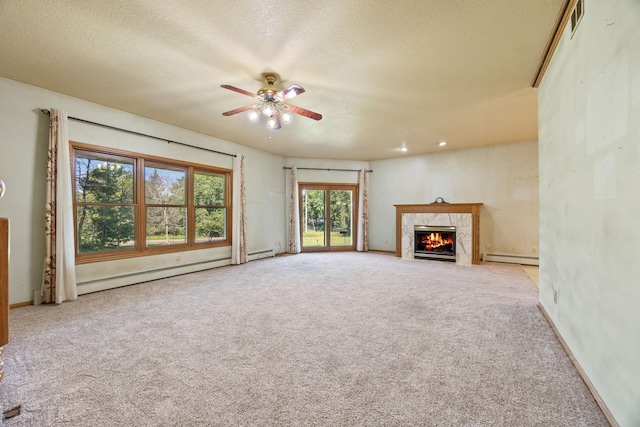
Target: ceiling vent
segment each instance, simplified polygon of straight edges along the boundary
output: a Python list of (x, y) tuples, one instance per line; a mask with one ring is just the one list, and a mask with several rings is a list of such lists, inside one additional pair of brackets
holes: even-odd
[(572, 38), (584, 14), (584, 0), (578, 0), (571, 14), (571, 30)]

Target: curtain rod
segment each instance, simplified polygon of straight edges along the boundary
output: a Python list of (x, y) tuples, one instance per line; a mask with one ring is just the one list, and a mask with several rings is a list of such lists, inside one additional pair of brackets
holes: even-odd
[[(180, 145), (196, 149), (198, 149), (223, 155), (234, 157), (237, 157), (237, 155), (206, 148), (188, 144), (159, 137), (125, 129), (113, 126), (95, 122), (82, 119), (74, 117), (68, 116), (68, 120), (69, 119), (114, 130), (120, 131), (161, 141), (166, 141), (167, 143)], [(41, 112), (47, 115), (50, 115), (50, 111), (46, 109), (41, 109)]]
[[(362, 170), (356, 169), (344, 169), (324, 168), (317, 168), (301, 167), (296, 168), (299, 170), (309, 170), (330, 171), (334, 171), (355, 172), (359, 172)], [(288, 170), (292, 169), (292, 167), (283, 167), (283, 169)], [(366, 172), (370, 172), (369, 173), (373, 172), (373, 170), (366, 170)]]

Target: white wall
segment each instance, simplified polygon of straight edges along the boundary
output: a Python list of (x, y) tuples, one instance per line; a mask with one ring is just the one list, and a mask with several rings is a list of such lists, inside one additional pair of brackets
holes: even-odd
[[(283, 222), (285, 189), (282, 180), (283, 158), (256, 150), (80, 100), (0, 78), (0, 178), (7, 183), (7, 193), (0, 203), (0, 216), (11, 220), (10, 304), (26, 302), (32, 300), (32, 291), (41, 287), (44, 253), (44, 200), (49, 118), (40, 112), (41, 108), (56, 108), (66, 111), (72, 116), (224, 152), (244, 155), (247, 198), (247, 242), (249, 254), (274, 249), (274, 243), (284, 239), (285, 229)], [(183, 252), (177, 261), (175, 253), (127, 260), (78, 265), (77, 274), (80, 293), (138, 282), (209, 267), (229, 264), (230, 247)], [(70, 140), (169, 158), (228, 168), (232, 167), (231, 157), (207, 152), (70, 120), (69, 125)]]
[[(365, 161), (335, 160), (320, 159), (285, 158), (285, 163), (286, 167), (296, 166), (298, 168), (345, 169), (350, 171), (310, 170), (298, 170), (298, 182), (340, 183), (357, 184), (359, 176), (358, 171), (363, 168), (368, 169), (370, 164)], [(283, 171), (287, 177), (287, 182), (290, 186), (290, 170)], [(352, 170), (357, 172), (351, 172)]]
[(640, 0), (585, 0), (585, 15), (572, 39), (567, 27), (539, 88), (540, 207), (540, 300), (583, 369), (621, 426), (640, 426), (640, 206), (640, 36)]
[(378, 250), (395, 251), (395, 204), (430, 204), (439, 196), (451, 203), (482, 203), (480, 238), (481, 253), (500, 253), (537, 256), (532, 250), (538, 247), (538, 181), (537, 142), (522, 142), (511, 144), (406, 157), (370, 162), (372, 171), (369, 190), (369, 244), (371, 249)]

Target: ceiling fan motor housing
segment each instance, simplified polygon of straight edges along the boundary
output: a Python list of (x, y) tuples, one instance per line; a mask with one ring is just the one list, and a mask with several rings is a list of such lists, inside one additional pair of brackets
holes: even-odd
[(266, 82), (268, 86), (261, 88), (257, 93), (258, 97), (261, 97), (264, 102), (281, 102), (283, 101), (282, 97), (276, 96), (280, 91), (275, 88), (275, 83), (277, 80), (277, 76), (274, 74), (268, 73), (263, 75)]

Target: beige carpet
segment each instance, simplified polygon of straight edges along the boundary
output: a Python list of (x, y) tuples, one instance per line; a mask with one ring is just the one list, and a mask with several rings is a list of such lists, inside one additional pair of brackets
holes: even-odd
[(84, 296), (77, 301), (56, 306), (25, 307), (11, 311), (11, 341), (4, 356), (6, 377), (1, 384), (3, 407), (22, 404), (22, 414), (6, 421), (6, 426), (397, 426), (607, 426), (605, 419), (537, 307), (537, 290), (521, 267), (496, 264), (467, 267), (425, 260), (407, 261), (386, 254), (330, 253), (278, 257)]
[(539, 268), (540, 267), (536, 266), (523, 265), (522, 267), (527, 274), (531, 279), (537, 288), (539, 288)]

